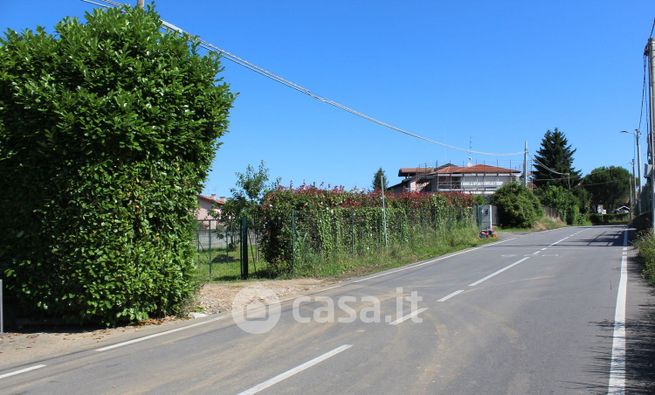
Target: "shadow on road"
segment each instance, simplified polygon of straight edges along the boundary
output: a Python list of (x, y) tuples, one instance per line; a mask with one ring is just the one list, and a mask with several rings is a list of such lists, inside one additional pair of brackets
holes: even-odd
[[(637, 394), (655, 394), (655, 290), (641, 276), (643, 265), (637, 258), (630, 258), (628, 266), (629, 275), (628, 292), (628, 308), (626, 319), (626, 393)], [(580, 382), (572, 383), (576, 389), (594, 393), (605, 393), (607, 390), (609, 370), (611, 359), (611, 347), (613, 339), (614, 321), (609, 321), (589, 323), (601, 327), (601, 333), (598, 337), (599, 348), (592, 350), (595, 362), (589, 368), (589, 372), (599, 379), (599, 383), (588, 383)]]
[[(628, 267), (630, 281), (629, 287), (633, 286), (639, 293), (635, 296), (641, 302), (628, 310), (627, 322), (626, 349), (627, 354), (626, 373), (627, 385), (625, 390), (629, 393), (646, 393), (651, 394), (655, 393), (655, 291), (642, 276), (643, 264), (638, 258), (630, 258)], [(628, 298), (635, 294), (629, 292)]]

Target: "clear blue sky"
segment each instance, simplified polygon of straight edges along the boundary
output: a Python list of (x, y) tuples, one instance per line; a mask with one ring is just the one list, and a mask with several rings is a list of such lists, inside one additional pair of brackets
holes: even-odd
[[(655, 4), (646, 0), (456, 1), (368, 1), (334, 0), (326, 2), (304, 1), (181, 1), (163, 0), (155, 2), (162, 18), (248, 60), (330, 98), (385, 121), (446, 143), (468, 148), (470, 139), (474, 150), (498, 152), (520, 152), (526, 139), (532, 156), (546, 130), (558, 127), (577, 151), (573, 165), (585, 173), (598, 166), (617, 165), (627, 167), (633, 156), (633, 138), (617, 131), (635, 129), (638, 123), (643, 73), (642, 53), (655, 15)], [(263, 159), (273, 177), (281, 177), (283, 184), (306, 182), (369, 188), (375, 170), (381, 166), (395, 184), (399, 168), (450, 161), (462, 165), (468, 155), (400, 135), (318, 102), (225, 60), (223, 77), (239, 95), (232, 110), (229, 132), (224, 136), (204, 192), (227, 196), (236, 179), (234, 173)], [(94, 6), (75, 0), (48, 1), (4, 0), (0, 4), (0, 29), (20, 30), (41, 25), (52, 31), (55, 23), (65, 16), (81, 17)], [(492, 164), (517, 166), (522, 158), (474, 156), (472, 160)]]

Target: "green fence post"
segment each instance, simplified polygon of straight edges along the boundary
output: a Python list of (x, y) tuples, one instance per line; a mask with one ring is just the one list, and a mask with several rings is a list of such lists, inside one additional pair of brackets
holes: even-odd
[(248, 265), (249, 261), (248, 256), (248, 222), (246, 217), (241, 217), (240, 232), (240, 251), (241, 275), (242, 279), (248, 279)]
[(209, 220), (208, 231), (209, 236), (208, 239), (208, 253), (209, 273), (210, 278), (212, 274), (213, 259), (212, 261), (212, 231), (211, 227), (212, 225), (211, 220)]
[(291, 215), (291, 248), (292, 252), (291, 261), (291, 272), (293, 272), (295, 268), (295, 257), (296, 253), (295, 249), (295, 245), (296, 223), (296, 213), (295, 209), (293, 209)]
[(352, 248), (352, 252), (351, 252), (354, 257), (355, 254), (355, 237), (354, 218), (354, 211), (351, 211), (351, 230)]
[(198, 222), (196, 222), (197, 226), (196, 227), (196, 232), (197, 248), (197, 252), (201, 252), (201, 244), (200, 240), (201, 230), (201, 224)]

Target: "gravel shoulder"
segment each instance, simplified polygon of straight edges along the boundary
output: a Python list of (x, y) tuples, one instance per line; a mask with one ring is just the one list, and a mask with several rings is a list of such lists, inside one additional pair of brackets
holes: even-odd
[[(72, 328), (45, 329), (42, 331), (8, 332), (0, 337), (0, 371), (26, 363), (56, 356), (85, 350), (96, 347), (102, 344), (118, 342), (133, 338), (171, 329), (192, 321), (190, 318), (167, 317), (159, 320), (149, 320), (136, 325), (114, 328), (87, 330)], [(280, 299), (303, 295), (325, 288), (338, 282), (332, 279), (322, 279), (300, 278), (302, 279), (230, 282), (214, 282), (203, 285), (198, 292), (194, 311), (209, 315), (225, 313), (231, 311), (234, 298), (237, 293), (244, 288), (258, 284), (273, 290)]]

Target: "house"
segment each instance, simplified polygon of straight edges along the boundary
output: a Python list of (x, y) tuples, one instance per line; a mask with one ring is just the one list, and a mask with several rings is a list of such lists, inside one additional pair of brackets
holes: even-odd
[(430, 192), (430, 175), (441, 169), (453, 165), (449, 163), (435, 168), (428, 167), (420, 168), (422, 167), (414, 168), (400, 168), (398, 174), (399, 177), (406, 177), (400, 183), (387, 188), (390, 192)]
[(196, 218), (204, 229), (216, 229), (217, 223), (217, 218), (220, 213), (220, 208), (225, 202), (225, 197), (219, 197), (217, 198), (215, 194), (209, 195), (211, 196), (198, 195), (198, 208), (196, 212)]
[(459, 192), (478, 195), (490, 195), (503, 185), (510, 182), (519, 181), (521, 171), (483, 164), (464, 166), (456, 166), (449, 163), (436, 168), (401, 168), (398, 175), (406, 179), (388, 189), (393, 192)]

